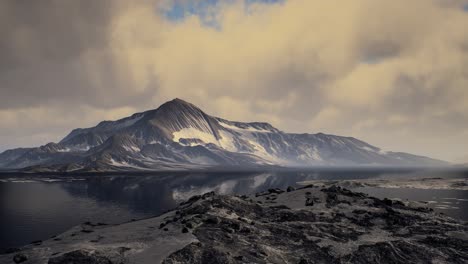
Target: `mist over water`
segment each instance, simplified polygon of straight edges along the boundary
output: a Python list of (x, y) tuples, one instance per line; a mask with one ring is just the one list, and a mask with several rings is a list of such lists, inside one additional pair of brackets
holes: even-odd
[[(177, 206), (182, 201), (194, 195), (214, 191), (221, 194), (251, 194), (273, 188), (285, 188), (305, 181), (326, 179), (335, 180), (367, 179), (385, 176), (399, 178), (415, 174), (415, 172), (399, 170), (331, 170), (309, 171), (259, 172), (167, 172), (150, 175), (135, 175), (60, 177), (5, 175), (0, 178), (0, 248), (18, 247), (35, 240), (45, 240), (74, 226), (87, 221), (114, 224), (158, 215)], [(428, 202), (428, 206), (455, 218), (468, 220), (468, 191), (458, 190), (443, 190), (391, 188), (375, 188), (366, 187), (354, 189), (381, 198), (385, 197)], [(443, 175), (449, 177), (467, 177), (467, 172), (439, 172), (436, 177)], [(420, 174), (431, 176), (431, 172), (416, 172)]]

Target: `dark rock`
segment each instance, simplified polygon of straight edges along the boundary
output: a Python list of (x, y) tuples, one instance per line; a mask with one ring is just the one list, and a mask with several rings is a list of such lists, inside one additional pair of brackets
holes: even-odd
[(162, 262), (164, 264), (186, 263), (197, 264), (216, 264), (233, 263), (233, 258), (226, 253), (216, 248), (209, 248), (203, 247), (199, 244), (193, 243), (180, 250), (173, 253)]
[(214, 216), (208, 216), (205, 220), (204, 222), (207, 224), (219, 224), (220, 221), (218, 217)]
[(284, 192), (284, 191), (278, 188), (273, 188), (275, 189), (268, 189), (268, 191), (271, 195), (271, 193), (280, 194)]
[(27, 256), (21, 253), (16, 254), (13, 258), (13, 261), (16, 263), (21, 263), (28, 260)]
[(119, 247), (118, 250), (119, 253), (122, 254), (123, 254), (127, 251), (131, 250), (131, 248), (127, 247)]
[(357, 251), (352, 254), (349, 258), (349, 263), (397, 263), (406, 264), (410, 260), (414, 261), (414, 263), (432, 263), (435, 258), (435, 253), (420, 245), (403, 241), (396, 241), (394, 242), (382, 242), (371, 245), (363, 245), (359, 246)]
[(212, 191), (204, 194), (203, 194), (201, 198), (204, 199), (208, 199), (206, 198), (213, 197), (215, 194), (216, 193)]
[(38, 245), (42, 244), (42, 240), (34, 240), (36, 241), (32, 241), (30, 244)]
[(203, 197), (200, 195), (196, 195), (194, 196), (193, 196), (186, 201), (181, 203), (180, 204), (180, 205), (184, 205), (191, 204), (201, 199)]
[(354, 214), (363, 214), (367, 212), (366, 210), (358, 209), (354, 210), (351, 212)]
[(295, 188), (291, 186), (288, 186), (287, 188), (287, 192), (291, 192), (295, 190)]
[(269, 206), (269, 208), (274, 209), (290, 209), (288, 206), (284, 205), (271, 205), (273, 206)]
[(384, 198), (382, 201), (384, 205), (388, 206), (392, 206), (393, 203), (392, 200), (388, 199), (389, 198)]
[(182, 233), (188, 233), (189, 232), (188, 228), (184, 227), (183, 229), (182, 227)]
[(337, 192), (327, 192), (326, 205), (327, 207), (331, 207), (337, 205), (339, 202), (338, 197), (336, 193)]
[(255, 196), (258, 197), (268, 195), (271, 193), (269, 192), (258, 192), (260, 193), (256, 193)]

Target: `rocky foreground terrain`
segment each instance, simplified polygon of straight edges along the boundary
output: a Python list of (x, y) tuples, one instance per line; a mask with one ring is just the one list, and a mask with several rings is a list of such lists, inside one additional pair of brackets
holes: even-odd
[(0, 256), (0, 263), (97, 263), (101, 264), (124, 263), (335, 263), (468, 263), (468, 224), (433, 212), (429, 209), (412, 204), (386, 199), (382, 200), (334, 186), (324, 188), (316, 186), (308, 186), (295, 190), (289, 187), (287, 191), (274, 189), (251, 196), (223, 196), (212, 193), (192, 197), (177, 208), (158, 217), (111, 226), (101, 223), (85, 223), (46, 241), (37, 241), (25, 247)]

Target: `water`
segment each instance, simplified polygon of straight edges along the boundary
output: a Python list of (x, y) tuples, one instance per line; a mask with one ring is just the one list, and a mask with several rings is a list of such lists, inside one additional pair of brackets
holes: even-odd
[[(298, 182), (310, 180), (327, 179), (335, 180), (372, 178), (388, 174), (400, 177), (409, 175), (410, 171), (346, 170), (301, 171), (278, 172), (204, 172), (196, 173), (186, 172), (156, 173), (152, 175), (93, 176), (79, 177), (61, 177), (5, 175), (0, 178), (0, 249), (21, 246), (36, 240), (43, 240), (84, 222), (88, 221), (114, 224), (158, 215), (175, 207), (180, 202), (194, 195), (212, 191), (224, 194), (234, 193), (241, 194), (249, 194), (276, 187), (284, 189), (288, 186), (297, 186)], [(459, 219), (468, 220), (468, 191), (447, 190), (399, 189), (367, 188), (356, 189), (375, 196), (415, 200), (428, 202), (428, 205), (438, 211)]]

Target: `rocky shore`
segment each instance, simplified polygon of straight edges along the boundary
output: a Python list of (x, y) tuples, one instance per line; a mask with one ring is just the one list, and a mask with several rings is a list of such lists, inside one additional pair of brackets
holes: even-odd
[(77, 263), (115, 264), (134, 263), (341, 263), (468, 263), (468, 224), (434, 212), (427, 208), (404, 202), (371, 197), (336, 186), (325, 187), (306, 186), (297, 190), (291, 187), (286, 190), (273, 189), (250, 196), (224, 196), (211, 193), (192, 197), (177, 208), (158, 217), (110, 226), (103, 223), (85, 223), (46, 241), (37, 241), (21, 249), (14, 249), (0, 256), (0, 263), (47, 263), (54, 264)]

